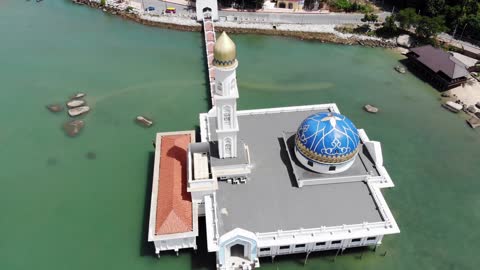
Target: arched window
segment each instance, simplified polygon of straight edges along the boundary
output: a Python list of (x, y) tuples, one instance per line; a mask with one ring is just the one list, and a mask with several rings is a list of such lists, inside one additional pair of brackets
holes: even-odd
[(236, 79), (234, 79), (236, 78), (232, 79), (230, 87), (232, 93), (236, 88)]
[(291, 3), (289, 3), (288, 6), (289, 9), (293, 9), (293, 4)]
[(221, 94), (222, 92), (222, 87), (223, 89), (222, 85), (222, 84), (223, 83), (219, 82), (217, 84), (217, 93)]
[(232, 157), (232, 139), (230, 137), (226, 137), (228, 138), (225, 138), (224, 143), (224, 157)]
[(222, 109), (223, 113), (223, 124), (224, 128), (231, 128), (232, 126), (232, 107), (228, 105), (224, 105)]

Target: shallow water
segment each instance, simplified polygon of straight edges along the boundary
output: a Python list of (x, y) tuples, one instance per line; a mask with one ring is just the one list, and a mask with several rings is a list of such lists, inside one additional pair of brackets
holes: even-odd
[[(152, 142), (155, 132), (194, 129), (198, 122), (198, 113), (208, 110), (208, 98), (205, 83), (202, 41), (200, 33), (177, 32), (142, 26), (85, 7), (75, 6), (66, 0), (26, 1), (2, 0), (0, 4), (0, 180), (0, 269), (213, 269), (215, 257), (184, 252), (178, 257), (167, 255), (158, 260), (150, 255), (154, 247), (145, 243), (145, 226), (150, 182)], [(238, 79), (240, 92), (239, 108), (244, 109), (336, 102), (342, 112), (347, 115), (373, 139), (381, 141), (386, 165), (396, 184), (395, 189), (383, 191), (402, 231), (400, 235), (385, 237), (382, 246), (375, 252), (350, 252), (333, 260), (335, 253), (312, 255), (304, 268), (302, 255), (277, 258), (273, 265), (268, 259), (261, 261), (263, 269), (477, 269), (480, 261), (476, 253), (480, 248), (480, 191), (479, 174), (480, 132), (468, 129), (462, 118), (440, 108), (437, 91), (410, 74), (400, 75), (393, 70), (400, 56), (386, 50), (321, 44), (274, 37), (244, 35), (232, 37), (237, 44), (239, 61)], [(84, 91), (93, 110), (85, 117), (86, 127), (77, 138), (68, 138), (60, 127), (68, 118), (65, 112), (54, 115), (44, 108), (48, 103), (63, 102), (76, 91)], [(155, 125), (148, 130), (138, 126), (132, 121), (139, 114), (155, 119)], [(378, 105), (382, 112), (374, 116), (364, 112), (361, 107), (367, 103)]]

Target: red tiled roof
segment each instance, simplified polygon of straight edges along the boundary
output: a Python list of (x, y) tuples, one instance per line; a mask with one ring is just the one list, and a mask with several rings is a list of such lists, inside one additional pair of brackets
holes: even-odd
[(161, 146), (159, 174), (158, 195), (157, 200), (156, 223), (155, 234), (158, 235), (188, 232), (193, 230), (192, 207), (191, 195), (187, 191), (187, 149), (188, 145), (191, 141), (191, 136), (186, 134), (180, 135), (169, 135), (161, 137)]

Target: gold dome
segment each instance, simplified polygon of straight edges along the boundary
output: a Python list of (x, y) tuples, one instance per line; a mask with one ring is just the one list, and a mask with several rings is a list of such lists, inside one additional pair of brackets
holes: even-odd
[(214, 48), (214, 59), (213, 64), (216, 66), (228, 67), (234, 64), (236, 60), (236, 45), (224, 31), (216, 41)]

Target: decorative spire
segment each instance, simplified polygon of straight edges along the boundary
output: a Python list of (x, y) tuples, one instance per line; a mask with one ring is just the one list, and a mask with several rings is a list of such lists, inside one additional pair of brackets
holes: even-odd
[(228, 67), (234, 65), (236, 62), (236, 45), (224, 31), (216, 41), (214, 48), (214, 59), (213, 64), (218, 67)]

